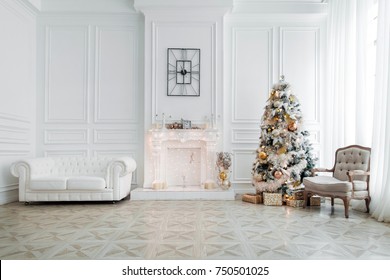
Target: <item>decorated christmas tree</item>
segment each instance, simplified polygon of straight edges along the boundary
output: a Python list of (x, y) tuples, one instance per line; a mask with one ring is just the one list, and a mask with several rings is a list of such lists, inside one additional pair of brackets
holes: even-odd
[(308, 139), (309, 133), (303, 129), (300, 104), (296, 96), (292, 94), (289, 84), (284, 81), (283, 75), (279, 82), (273, 86), (266, 104), (264, 113), (261, 122), (261, 134), (259, 147), (256, 152), (256, 158), (253, 164), (252, 175), (252, 183), (258, 193), (265, 192), (280, 192), (290, 194), (295, 190), (300, 188), (303, 178), (311, 175), (310, 171), (314, 166), (316, 160), (311, 153), (312, 147)]

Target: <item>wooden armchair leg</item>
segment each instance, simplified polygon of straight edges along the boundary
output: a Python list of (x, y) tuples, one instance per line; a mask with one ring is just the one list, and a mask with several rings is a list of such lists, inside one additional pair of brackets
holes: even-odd
[(350, 198), (347, 197), (342, 199), (344, 203), (345, 213), (345, 218), (349, 218), (349, 206)]
[(306, 191), (303, 192), (304, 196), (304, 199), (303, 208), (306, 208), (308, 200), (308, 192)]
[(366, 209), (367, 209), (366, 213), (369, 213), (369, 209), (370, 199), (371, 201), (370, 197), (366, 197), (368, 198), (365, 198)]
[(335, 198), (331, 197), (331, 206), (334, 206), (334, 199)]

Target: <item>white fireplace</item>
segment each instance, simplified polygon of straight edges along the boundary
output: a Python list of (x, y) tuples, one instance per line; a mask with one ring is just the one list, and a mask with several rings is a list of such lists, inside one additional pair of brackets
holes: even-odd
[(216, 182), (216, 171), (215, 167), (217, 142), (218, 141), (219, 133), (217, 129), (150, 129), (147, 134), (149, 146), (147, 150), (149, 164), (145, 165), (146, 169), (143, 188), (135, 189), (131, 195), (131, 199), (135, 200), (150, 199), (212, 199), (234, 200), (234, 190), (222, 190)]
[(149, 136), (151, 140), (152, 165), (153, 171), (153, 180), (145, 180), (144, 188), (163, 189), (173, 187), (197, 187), (201, 189), (207, 188), (208, 189), (217, 187), (215, 183), (215, 162), (218, 133), (217, 129), (154, 129), (149, 131)]

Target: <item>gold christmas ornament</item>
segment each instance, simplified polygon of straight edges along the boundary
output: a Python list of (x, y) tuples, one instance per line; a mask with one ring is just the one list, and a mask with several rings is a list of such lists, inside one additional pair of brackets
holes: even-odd
[(281, 171), (278, 170), (274, 172), (274, 176), (276, 179), (280, 179), (282, 176), (283, 175)]
[(282, 147), (277, 150), (277, 154), (279, 155), (283, 154), (287, 152), (287, 148), (284, 146)]
[(223, 171), (222, 170), (219, 174), (219, 178), (222, 180), (226, 180), (227, 178), (227, 174)]
[(288, 130), (291, 131), (295, 131), (297, 129), (297, 125), (296, 122), (290, 122), (288, 125)]
[(263, 160), (265, 160), (267, 158), (267, 154), (264, 152), (260, 152), (259, 154), (259, 158)]

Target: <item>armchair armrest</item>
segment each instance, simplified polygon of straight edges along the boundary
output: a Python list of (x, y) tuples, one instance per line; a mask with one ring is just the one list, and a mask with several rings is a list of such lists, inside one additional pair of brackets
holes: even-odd
[(315, 173), (324, 172), (331, 172), (335, 171), (333, 169), (319, 168), (315, 168), (311, 170), (311, 171), (313, 175), (314, 177), (315, 175)]
[(357, 170), (350, 170), (352, 171), (347, 171), (347, 173), (346, 173), (348, 177), (350, 182), (353, 182), (353, 177), (356, 176), (370, 176), (370, 172), (369, 171)]

